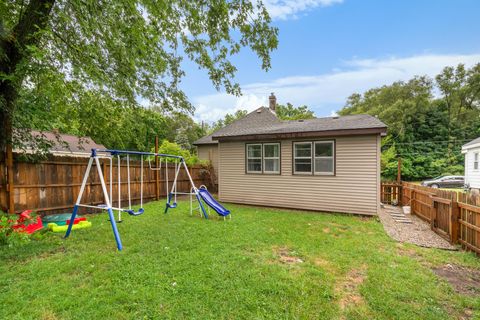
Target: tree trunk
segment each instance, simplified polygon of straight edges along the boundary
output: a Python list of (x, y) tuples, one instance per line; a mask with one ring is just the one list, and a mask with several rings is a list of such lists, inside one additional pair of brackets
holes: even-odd
[(18, 95), (18, 90), (23, 80), (24, 76), (19, 70), (19, 65), (29, 59), (27, 47), (38, 44), (41, 35), (40, 31), (45, 29), (55, 0), (31, 0), (28, 4), (20, 18), (18, 23), (6, 37), (0, 39), (0, 67), (0, 71), (4, 76), (0, 83), (0, 153), (5, 152), (7, 144), (11, 144), (13, 140), (12, 138), (14, 106)]
[(15, 105), (19, 90), (25, 75), (21, 70), (21, 65), (28, 62), (30, 58), (28, 50), (28, 46), (37, 45), (40, 39), (42, 32), (38, 32), (45, 29), (55, 0), (31, 0), (21, 15), (18, 23), (9, 34), (0, 39), (0, 73), (4, 76), (0, 80), (0, 164), (5, 161), (7, 177), (8, 213), (14, 213), (13, 156), (12, 152), (13, 146), (13, 117), (15, 110)]

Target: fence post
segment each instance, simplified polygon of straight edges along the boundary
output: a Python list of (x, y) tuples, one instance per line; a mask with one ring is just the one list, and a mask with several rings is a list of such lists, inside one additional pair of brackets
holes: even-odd
[(458, 244), (459, 234), (460, 225), (459, 221), (460, 211), (461, 210), (458, 204), (457, 200), (452, 199), (451, 212), (451, 222), (450, 220), (451, 225), (451, 229), (450, 240), (452, 244)]
[(403, 182), (400, 182), (399, 188), (400, 196), (399, 200), (400, 206), (404, 206), (405, 205), (403, 201), (404, 197), (403, 196), (404, 189)]
[(431, 201), (430, 216), (430, 221), (431, 229), (434, 230), (435, 230), (435, 226), (437, 214), (437, 207), (436, 203), (431, 195), (429, 197)]
[(397, 188), (399, 189), (397, 189), (398, 195), (398, 203), (401, 207), (403, 204), (403, 188), (401, 180), (398, 184)]
[[(160, 196), (159, 175), (160, 171), (158, 170), (156, 170), (154, 171), (155, 175), (155, 192), (156, 200), (159, 200)], [(155, 153), (158, 153), (159, 147), (159, 139), (157, 135), (155, 138)], [(155, 163), (157, 169), (159, 165), (159, 160), (158, 156), (155, 156)]]
[(8, 209), (8, 213), (13, 214), (15, 213), (14, 190), (14, 176), (13, 159), (13, 155), (12, 146), (11, 142), (7, 142), (6, 149), (6, 158), (7, 180), (7, 197)]

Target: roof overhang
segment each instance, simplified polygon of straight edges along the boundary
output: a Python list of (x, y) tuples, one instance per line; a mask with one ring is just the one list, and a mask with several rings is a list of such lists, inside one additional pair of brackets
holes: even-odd
[(303, 138), (320, 137), (348, 136), (357, 135), (369, 135), (378, 134), (382, 136), (386, 136), (387, 129), (385, 126), (380, 128), (349, 129), (321, 131), (295, 132), (276, 133), (268, 134), (253, 134), (230, 136), (213, 136), (212, 139), (220, 142), (237, 141), (246, 141), (260, 140), (281, 139)]
[(203, 142), (198, 143), (196, 142), (192, 143), (193, 145), (198, 147), (199, 146), (214, 145), (218, 145), (218, 141), (213, 141), (211, 142), (207, 142), (201, 143)]
[(477, 143), (469, 145), (464, 145), (462, 148), (461, 152), (464, 153), (465, 153), (469, 150), (471, 149), (475, 149), (480, 148), (480, 143)]

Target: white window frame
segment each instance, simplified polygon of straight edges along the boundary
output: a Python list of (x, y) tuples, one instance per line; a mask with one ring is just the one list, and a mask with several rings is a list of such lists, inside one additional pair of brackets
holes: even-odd
[[(324, 175), (331, 176), (335, 175), (335, 140), (319, 140), (313, 142), (313, 151), (312, 155), (313, 161), (313, 171), (314, 175)], [(317, 172), (316, 169), (316, 159), (332, 159), (332, 171), (330, 172)], [(332, 156), (316, 156), (316, 144), (318, 143), (330, 143), (332, 146)]]
[[(263, 172), (263, 161), (262, 157), (263, 153), (263, 145), (260, 143), (249, 143), (251, 144), (246, 144), (246, 172), (252, 174), (262, 174)], [(249, 157), (249, 153), (248, 150), (249, 146), (260, 146), (260, 157)], [(249, 165), (249, 160), (257, 160), (259, 159), (260, 161), (260, 167), (261, 165), (260, 171), (250, 171), (249, 168), (248, 163)]]
[[(263, 143), (262, 146), (262, 157), (263, 155), (262, 165), (263, 173), (268, 174), (280, 174), (280, 170), (281, 162), (280, 157), (281, 159), (281, 147), (280, 143)], [(278, 156), (276, 157), (266, 157), (265, 154), (265, 146), (269, 146), (267, 145), (274, 145), (278, 146)], [(265, 160), (278, 160), (278, 171), (266, 171)]]
[[(310, 141), (298, 141), (293, 143), (293, 173), (296, 175), (312, 175), (314, 165), (313, 162), (313, 151), (314, 153), (312, 142)], [(311, 153), (310, 157), (302, 156), (304, 157), (297, 157), (296, 154), (296, 145), (298, 145), (299, 144), (310, 144), (311, 152)], [(311, 163), (311, 169), (309, 172), (305, 171), (296, 171), (296, 160), (298, 159), (309, 159)]]
[[(474, 171), (478, 171), (480, 166), (480, 159), (479, 159), (480, 157), (479, 152), (474, 152), (473, 155), (473, 169)], [(475, 167), (476, 165), (476, 169)]]

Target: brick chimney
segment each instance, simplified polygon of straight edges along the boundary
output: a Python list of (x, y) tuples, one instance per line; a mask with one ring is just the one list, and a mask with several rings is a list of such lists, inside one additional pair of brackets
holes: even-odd
[(270, 96), (269, 97), (269, 108), (273, 111), (275, 112), (276, 108), (276, 97), (273, 92), (272, 92)]

